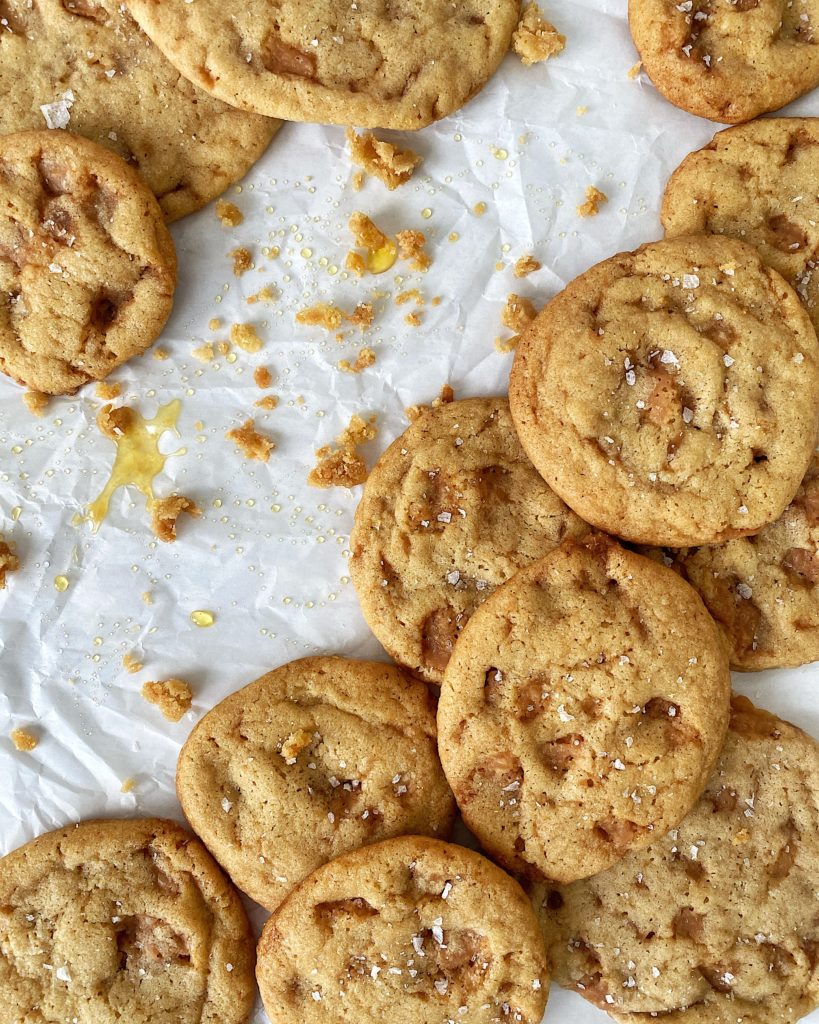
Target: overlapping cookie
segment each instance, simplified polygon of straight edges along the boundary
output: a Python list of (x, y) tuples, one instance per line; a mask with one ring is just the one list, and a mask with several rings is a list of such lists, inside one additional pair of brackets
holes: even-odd
[(582, 542), (570, 541), (513, 577), (476, 611), (462, 633), (446, 671), (441, 690), (438, 717), (440, 758), (465, 821), (491, 855), (520, 876), (568, 881), (597, 873), (676, 826), (699, 798), (718, 755), (727, 728), (730, 675), (717, 629), (694, 590), (673, 572), (598, 535)]
[(476, 608), (505, 580), (568, 537), (580, 537), (589, 529), (541, 479), (519, 444), (505, 398), (479, 398), (458, 401), (429, 409), (386, 450), (368, 478), (351, 537), (350, 570), (367, 623), (391, 656), (430, 682), (439, 683), (458, 635)]

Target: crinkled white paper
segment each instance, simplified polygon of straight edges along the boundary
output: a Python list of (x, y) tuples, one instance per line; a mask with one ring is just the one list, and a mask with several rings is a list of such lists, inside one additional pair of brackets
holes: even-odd
[[(449, 381), (459, 397), (505, 392), (511, 359), (494, 348), (505, 296), (514, 290), (541, 303), (594, 262), (660, 236), (658, 210), (664, 182), (685, 154), (709, 141), (715, 126), (676, 110), (644, 78), (627, 77), (637, 58), (628, 34), (624, 0), (580, 0), (546, 10), (569, 41), (563, 55), (528, 70), (512, 55), (482, 94), (460, 113), (414, 136), (395, 136), (425, 157), (412, 182), (391, 194), (375, 179), (355, 193), (343, 129), (287, 124), (232, 198), (246, 217), (235, 231), (221, 226), (211, 207), (173, 226), (181, 271), (175, 311), (160, 343), (170, 358), (158, 362), (150, 352), (116, 373), (126, 400), (146, 415), (181, 397), (180, 436), (164, 435), (162, 451), (178, 451), (154, 485), (158, 496), (177, 491), (195, 499), (206, 512), (201, 520), (182, 520), (178, 543), (164, 546), (153, 538), (143, 497), (133, 489), (119, 490), (99, 532), (72, 524), (107, 481), (115, 447), (97, 431), (94, 390), (52, 401), (42, 421), (27, 413), (16, 385), (0, 380), (0, 527), (15, 543), (23, 565), (0, 599), (0, 854), (44, 831), (87, 816), (181, 815), (173, 793), (176, 755), (193, 722), (224, 696), (276, 665), (311, 652), (383, 657), (363, 622), (347, 572), (348, 539), (359, 491), (312, 489), (305, 481), (316, 448), (333, 440), (354, 412), (378, 414), (379, 436), (366, 451), (371, 461), (405, 426), (404, 406), (431, 399)], [(346, 220), (360, 208), (389, 233), (411, 227), (426, 232), (434, 264), (424, 276), (399, 263), (384, 276), (359, 279), (342, 271), (351, 240)], [(819, 667), (737, 676), (737, 690), (819, 736)], [(380, 291), (375, 326), (360, 338), (353, 328), (342, 345), (323, 331), (294, 324), (296, 310), (322, 300), (350, 309)], [(194, 709), (178, 724), (167, 723), (139, 694), (141, 682), (172, 675), (188, 679), (195, 691)], [(225, 337), (232, 322), (252, 322), (265, 342), (262, 352), (203, 365), (190, 352), (206, 340)], [(224, 433), (250, 416), (278, 442), (269, 464), (244, 461)], [(609, 1019), (577, 996), (554, 990), (546, 1020), (586, 1024)], [(392, 296), (413, 286), (442, 302), (424, 307), (421, 328), (408, 327)], [(281, 405), (272, 413), (255, 409), (254, 366), (269, 366)], [(597, 218), (582, 220), (575, 212), (591, 183), (610, 196)], [(377, 363), (356, 377), (336, 369), (366, 344), (376, 349)], [(41, 742), (32, 753), (17, 753), (7, 735), (15, 726), (33, 727)], [(257, 268), (235, 279), (227, 252), (241, 244), (250, 248)], [(545, 268), (522, 282), (512, 275), (512, 264), (531, 252)], [(277, 303), (246, 305), (245, 299), (268, 283), (278, 291)], [(217, 616), (210, 629), (195, 627), (189, 614), (201, 608)], [(121, 657), (131, 651), (145, 664), (139, 675), (125, 673)], [(819, 94), (793, 105), (794, 112), (819, 114)], [(65, 593), (54, 588), (57, 574), (69, 578)], [(275, 245), (282, 251), (274, 261), (261, 252)], [(137, 780), (132, 793), (119, 791), (128, 777)], [(207, 329), (213, 316), (224, 324), (218, 332)]]

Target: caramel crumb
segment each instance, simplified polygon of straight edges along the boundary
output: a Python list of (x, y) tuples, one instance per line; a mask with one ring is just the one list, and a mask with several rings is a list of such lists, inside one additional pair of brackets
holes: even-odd
[(639, 61), (631, 67), (627, 73), (627, 77), (631, 80), (635, 80), (640, 74), (642, 69), (642, 63), (643, 62)]
[(313, 732), (304, 729), (300, 729), (282, 742), (280, 753), (281, 757), (290, 762), (296, 759), (301, 752), (309, 746), (313, 739)]
[(295, 318), (297, 323), (313, 326), (317, 326), (327, 330), (337, 330), (341, 325), (345, 315), (341, 309), (326, 303), (319, 303), (314, 306), (303, 309), (297, 312)]
[(588, 113), (588, 109), (589, 109), (587, 105), (581, 105), (576, 108), (575, 113), (577, 117), (584, 116)]
[(269, 368), (260, 366), (255, 368), (253, 376), (255, 385), (261, 389), (265, 389), (270, 387), (272, 383), (272, 375)]
[(276, 395), (267, 395), (254, 403), (255, 406), (267, 411), (271, 411), (278, 407), (279, 399)]
[(130, 428), (133, 422), (133, 410), (127, 406), (114, 407), (107, 403), (99, 410), (96, 420), (98, 428), (103, 435), (116, 440), (123, 436)]
[(215, 355), (213, 343), (205, 343), (193, 349), (191, 354), (197, 359), (203, 362), (209, 362), (213, 361)]
[(336, 439), (337, 448), (334, 452), (329, 445), (316, 452), (318, 460), (317, 464), (308, 476), (308, 482), (311, 486), (326, 488), (336, 486), (350, 488), (363, 483), (368, 475), (367, 465), (357, 451), (359, 446), (374, 438), (376, 434), (375, 417), (366, 420), (354, 413), (347, 427)]
[(349, 228), (353, 235), (355, 243), (358, 247), (374, 251), (381, 249), (389, 244), (389, 239), (374, 223), (367, 215), (361, 212), (354, 212), (350, 218), (349, 223)]
[(109, 382), (103, 381), (97, 383), (95, 390), (96, 396), (104, 401), (112, 401), (121, 396), (122, 389), (120, 382)]
[(5, 589), (7, 582), (7, 574), (19, 570), (19, 560), (16, 555), (12, 546), (0, 537), (0, 590)]
[(153, 594), (149, 591), (144, 591), (141, 596), (143, 602), (147, 605), (153, 605)]
[(16, 728), (9, 734), (15, 747), (18, 751), (29, 752), (33, 750), (37, 747), (39, 742), (38, 738), (28, 731), (22, 728)]
[(356, 274), (357, 276), (362, 277), (366, 271), (366, 261), (360, 253), (351, 250), (347, 255), (345, 263), (345, 267)]
[(338, 368), (344, 372), (355, 373), (359, 373), (374, 364), (376, 360), (376, 353), (370, 348), (364, 347), (359, 352), (355, 362), (351, 364), (348, 360), (344, 359), (338, 363)]
[(228, 255), (232, 258), (233, 264), (233, 273), (235, 277), (240, 277), (253, 267), (251, 252), (245, 247), (241, 246), (231, 251)]
[(408, 229), (400, 232), (396, 236), (399, 248), (400, 258), (411, 261), (412, 268), (419, 271), (424, 271), (431, 265), (431, 259), (425, 250), (426, 238), (423, 232)]
[(227, 433), (226, 437), (234, 442), (247, 459), (267, 462), (271, 451), (275, 449), (275, 444), (273, 440), (255, 430), (254, 421), (248, 418), (243, 425), (232, 429)]
[(208, 326), (209, 330), (214, 331), (221, 329), (221, 319), (216, 317), (209, 319)]
[(506, 354), (514, 351), (518, 346), (520, 339), (520, 335), (515, 335), (504, 340), (500, 337), (496, 337), (494, 343), (496, 350), (501, 353)]
[(272, 303), (276, 301), (277, 293), (274, 287), (270, 285), (266, 285), (257, 292), (247, 297), (246, 303), (252, 305), (261, 302)]
[(523, 278), (532, 273), (536, 272), (542, 268), (542, 264), (531, 255), (526, 255), (519, 258), (514, 267), (514, 275), (518, 278)]
[(236, 323), (231, 326), (230, 331), (230, 340), (244, 351), (252, 354), (257, 352), (262, 348), (263, 343), (252, 324), (244, 323)]
[(363, 187), (365, 179), (364, 171), (359, 170), (354, 173), (352, 179), (352, 186), (355, 191), (360, 191)]
[(230, 350), (230, 343), (223, 340), (216, 343), (216, 350), (220, 355), (224, 356), (228, 354)]
[(374, 309), (371, 303), (360, 303), (351, 314), (347, 316), (348, 321), (352, 324), (359, 327), (362, 331), (372, 325), (374, 318)]
[(385, 141), (377, 139), (371, 132), (356, 134), (353, 130), (347, 129), (347, 138), (350, 148), (352, 160), (361, 166), (369, 174), (377, 178), (385, 184), (389, 190), (393, 190), (408, 181), (423, 159), (410, 150), (403, 150)]
[(178, 722), (190, 708), (192, 703), (192, 692), (188, 684), (174, 677), (166, 680), (146, 682), (141, 689), (141, 693), (144, 699), (150, 703), (158, 706), (161, 712), (166, 719), (173, 722)]
[(124, 794), (132, 792), (136, 786), (137, 783), (135, 778), (131, 777), (127, 777), (122, 783), (120, 788), (120, 792)]
[(399, 306), (411, 301), (414, 301), (417, 306), (422, 306), (426, 303), (424, 297), (418, 289), (411, 289), (398, 294), (395, 298), (395, 304)]
[(521, 59), (524, 65), (530, 66), (536, 63), (544, 61), (561, 52), (565, 48), (566, 39), (555, 27), (544, 18), (540, 9), (536, 3), (532, 2), (525, 7), (512, 40), (512, 48)]
[(194, 517), (199, 517), (202, 513), (196, 503), (181, 495), (173, 495), (168, 497), (154, 500), (151, 506), (153, 532), (161, 541), (169, 543), (176, 541), (176, 524), (179, 517), (184, 513)]
[(503, 325), (517, 333), (522, 332), (537, 315), (537, 310), (533, 303), (528, 299), (514, 293), (509, 293), (501, 317)]
[(132, 652), (128, 652), (123, 656), (122, 661), (123, 666), (129, 674), (133, 674), (138, 673), (144, 666)]
[(600, 205), (608, 201), (607, 195), (592, 185), (591, 185), (586, 188), (586, 202), (576, 208), (578, 213), (582, 217), (592, 217), (598, 215)]
[(49, 403), (50, 397), (47, 395), (37, 391), (28, 391), (23, 394), (23, 400), (25, 405), (32, 414), (38, 417), (42, 417)]
[(452, 403), (455, 399), (455, 393), (450, 384), (447, 383), (442, 386), (438, 397), (433, 400), (430, 404), (419, 404), (410, 406), (405, 409), (405, 414), (410, 422), (414, 422), (422, 415), (431, 408), (438, 408), (444, 405)]
[(231, 202), (223, 200), (219, 200), (216, 204), (215, 211), (217, 217), (224, 227), (238, 227), (244, 220), (244, 216), (237, 206)]
[(417, 312), (413, 312), (406, 315), (404, 319), (407, 324), (413, 327), (419, 327), (422, 322), (422, 314)]

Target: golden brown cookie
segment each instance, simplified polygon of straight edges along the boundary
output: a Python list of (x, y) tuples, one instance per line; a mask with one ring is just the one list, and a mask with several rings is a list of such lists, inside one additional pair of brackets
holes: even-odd
[(171, 311), (176, 280), (175, 249), (156, 199), (137, 173), (119, 157), (86, 138), (58, 130), (18, 133), (0, 139), (0, 370), (22, 384), (45, 394), (70, 393), (89, 380), (101, 380), (120, 364), (148, 348), (160, 332)]
[(644, 69), (660, 92), (673, 104), (699, 116), (726, 123), (746, 122), (765, 112), (779, 109), (819, 84), (819, 0), (629, 0), (628, 10), (630, 29)]
[(528, 460), (516, 436), (506, 399), (477, 397), (429, 409), (387, 449), (368, 478), (352, 532), (350, 570), (368, 625), (393, 657), (430, 682), (440, 683), (457, 636), (476, 608), (499, 586), (519, 569), (551, 550), (565, 537), (581, 537), (589, 528), (553, 493)]
[(606, 260), (580, 276), (546, 306), (524, 335), (512, 369), (510, 406), (523, 447), (551, 487), (586, 521), (634, 542), (678, 547), (713, 543), (756, 532), (781, 515), (794, 496), (811, 460), (819, 422), (819, 342), (795, 291), (747, 244), (726, 238), (705, 235), (657, 242)]
[(816, 887), (819, 864), (819, 750), (815, 741), (798, 729), (738, 697), (733, 700), (731, 723), (723, 752), (702, 798), (680, 826), (645, 850), (635, 852), (602, 874), (568, 886), (537, 885), (534, 894), (557, 982), (576, 990), (621, 1022), (660, 1021), (679, 1024), (792, 1024), (819, 1005), (819, 920)]
[(815, 329), (819, 329), (819, 274), (815, 273), (819, 256), (819, 196), (814, 185), (819, 175), (819, 118), (765, 118), (717, 133), (706, 147), (687, 156), (670, 178), (663, 199), (661, 218), (667, 237), (711, 233), (740, 239), (755, 246), (766, 263), (778, 272), (796, 289), (808, 310)]
[(598, 535), (583, 542), (569, 541), (507, 582), (476, 611), (463, 631), (444, 675), (438, 712), (439, 752), (464, 820), (490, 854), (518, 875), (569, 881), (602, 871), (631, 850), (643, 847), (679, 823), (700, 796), (720, 749), (727, 725), (731, 677), (717, 629), (694, 590), (671, 571)]
[(735, 539), (723, 545), (677, 550), (647, 548), (646, 553), (678, 571), (699, 592), (725, 638), (732, 668), (744, 671), (796, 666), (819, 660), (819, 456), (814, 456), (810, 469), (793, 502), (778, 519), (755, 536)]
[(144, 30), (188, 79), (216, 97), (243, 109), (290, 120), (416, 130), (453, 112), (479, 91), (495, 71), (508, 49), (519, 15), (519, 0), (415, 0), (411, 5), (387, 3), (382, 0), (361, 0), (345, 5), (329, 0), (283, 0), (273, 5), (264, 0), (129, 0), (128, 8)]
[(43, 835), (0, 860), (0, 1019), (4, 1022), (111, 1024), (243, 1024), (249, 1015), (254, 999), (252, 934), (240, 899), (198, 840), (170, 820), (145, 819), (84, 822)]
[(293, 662), (271, 672), (225, 699), (199, 722), (181, 751), (177, 771), (177, 791), (187, 819), (234, 881), (255, 900), (271, 910), (311, 871), (333, 858), (366, 844), (404, 833), (447, 836), (454, 813), (454, 802), (438, 759), (434, 705), (426, 687), (396, 666), (332, 657), (312, 657)]
[(244, 176), (278, 130), (280, 122), (234, 109), (187, 82), (142, 32), (118, 0), (3, 0), (2, 43), (0, 47), (0, 91), (4, 98), (0, 111), (0, 134), (47, 128), (67, 128), (112, 150), (136, 168), (156, 195), (168, 220), (174, 220), (199, 208)]
[(267, 921), (259, 943), (257, 973), (262, 999), (272, 1024), (363, 1024), (383, 1019), (418, 1024), (440, 1024), (462, 1020), (474, 1024), (540, 1024), (548, 993), (548, 965), (532, 908), (517, 882), (472, 850), (422, 837), (408, 836), (390, 840), (350, 853), (324, 866), (304, 880)]

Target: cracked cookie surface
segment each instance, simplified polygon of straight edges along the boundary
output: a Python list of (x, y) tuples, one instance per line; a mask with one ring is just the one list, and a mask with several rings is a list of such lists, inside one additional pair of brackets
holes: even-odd
[(358, 0), (354, 4), (340, 5), (334, 0), (285, 0), (274, 5), (264, 0), (198, 0), (194, 5), (181, 0), (129, 0), (130, 10), (146, 32), (188, 79), (212, 94), (241, 108), (290, 120), (385, 128), (418, 129), (457, 110), (487, 82), (508, 50), (519, 15), (519, 0), (412, 0)]
[(80, 1020), (85, 1024), (108, 1024), (116, 1019), (140, 1024), (244, 1024), (254, 999), (252, 934), (240, 899), (199, 841), (172, 821), (144, 820), (90, 821), (46, 834), (0, 859), (0, 1018), (4, 1021), (36, 1021), (46, 1024)]
[(660, 1019), (676, 1024), (792, 1024), (819, 1005), (819, 919), (816, 912), (816, 882), (819, 851), (819, 751), (814, 740), (792, 725), (754, 707), (745, 697), (733, 699), (731, 723), (723, 752), (702, 798), (680, 826), (646, 850), (635, 852), (603, 874), (568, 886), (536, 885), (533, 896), (550, 951), (555, 980), (587, 997), (618, 1020), (632, 1024)]
[(439, 684), (458, 635), (479, 604), (517, 571), (548, 552), (566, 537), (580, 537), (589, 529), (545, 483), (519, 445), (505, 398), (478, 398), (454, 402), (430, 409), (387, 448), (368, 478), (351, 539), (350, 571), (368, 624), (392, 657), (429, 681)]
[(177, 789), (186, 817), (236, 883), (255, 900), (271, 910), (310, 872), (329, 860), (358, 847), (400, 834), (447, 835), (454, 813), (454, 802), (437, 756), (435, 712), (427, 687), (396, 666), (331, 657), (315, 657), (292, 662), (271, 672), (225, 699), (201, 720), (182, 749), (177, 770)]
[(819, 327), (819, 198), (814, 184), (819, 176), (819, 118), (765, 118), (717, 133), (708, 145), (686, 157), (670, 178), (663, 199), (661, 219), (667, 237), (701, 234), (723, 235), (745, 241), (758, 249), (765, 263), (781, 274), (800, 295), (811, 317), (815, 330)]
[(159, 334), (171, 310), (176, 279), (176, 252), (156, 199), (134, 169), (113, 153), (80, 136), (56, 130), (18, 133), (0, 138), (0, 351), (0, 370), (20, 383), (45, 394), (71, 393), (87, 381), (103, 379), (117, 366), (148, 348)]
[(547, 998), (549, 976), (543, 943), (532, 909), (518, 883), (471, 849), (414, 836), (393, 839), (352, 852), (320, 868), (300, 885), (268, 920), (259, 942), (257, 975), (263, 1001), (272, 1024), (290, 1024), (294, 1019), (307, 1024), (361, 1024), (382, 1019), (430, 1024), (462, 1019), (473, 1024), (540, 1024)]
[(579, 277), (545, 307), (524, 335), (516, 354), (510, 385), (510, 406), (523, 447), (550, 486), (583, 518), (599, 528), (635, 542), (679, 547), (714, 543), (757, 532), (780, 515), (793, 498), (812, 458), (819, 420), (819, 344), (809, 317), (792, 288), (748, 244), (722, 237), (700, 235), (652, 243), (602, 262)]
[(157, 197), (167, 219), (172, 221), (201, 207), (242, 177), (261, 155), (280, 125), (277, 121), (231, 108), (189, 83), (148, 39), (118, 0), (4, 0), (0, 5), (3, 26), (0, 49), (0, 90), (4, 98), (0, 113), (0, 134), (45, 128), (44, 112), (55, 127), (65, 127), (114, 151), (138, 170)]
[(440, 757), (464, 820), (490, 854), (519, 876), (569, 881), (596, 873), (678, 824), (700, 796), (717, 757), (727, 727), (730, 677), (717, 629), (694, 590), (671, 571), (598, 535), (582, 542), (569, 541), (507, 582), (476, 611), (459, 639), (442, 684), (438, 717)]
[(747, 121), (765, 112), (779, 109), (819, 84), (819, 0), (629, 0), (629, 25), (644, 68), (656, 87), (671, 103), (691, 113), (727, 124)]

